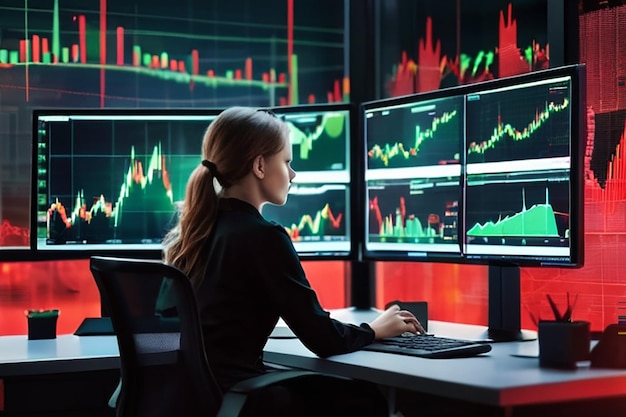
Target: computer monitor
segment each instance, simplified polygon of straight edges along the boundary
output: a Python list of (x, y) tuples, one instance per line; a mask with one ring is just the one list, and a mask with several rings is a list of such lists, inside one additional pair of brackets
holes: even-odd
[(364, 103), (362, 109), (367, 150), (364, 175), (367, 199), (361, 203), (365, 213), (365, 233), (364, 257), (371, 260), (440, 261), (489, 265), (489, 328), (492, 339), (522, 339), (526, 337), (520, 329), (519, 267), (581, 267), (584, 262), (584, 155), (586, 144), (585, 65), (571, 65), (527, 74), (407, 96)]
[(414, 258), (443, 261), (460, 261), (462, 255), (459, 205), (462, 199), (463, 119), (463, 97), (440, 92), (422, 96), (408, 96), (364, 104), (366, 154), (365, 171), (366, 199), (363, 203), (366, 210), (365, 257), (381, 260), (401, 260)]
[[(103, 253), (155, 257), (160, 257), (162, 237), (176, 220), (177, 206), (183, 201), (187, 177), (200, 161), (201, 143), (206, 128), (223, 109), (97, 109), (93, 110), (61, 109), (38, 109), (33, 112), (34, 152), (33, 192), (34, 234), (31, 243), (38, 259), (81, 258)], [(300, 257), (312, 259), (348, 259), (352, 254), (350, 210), (352, 206), (350, 189), (351, 173), (350, 154), (351, 104), (331, 104), (279, 107), (271, 109), (290, 126), (294, 157), (291, 163), (297, 174), (285, 206), (266, 205), (262, 211), (266, 217), (283, 225), (290, 235)]]
[(543, 265), (578, 266), (582, 263), (583, 221), (582, 215), (583, 201), (582, 186), (584, 182), (582, 167), (578, 160), (583, 152), (579, 147), (585, 144), (575, 124), (581, 117), (574, 112), (575, 89), (571, 76), (565, 74), (542, 78), (521, 80), (516, 84), (478, 90), (466, 94), (466, 165), (464, 253), (468, 261), (501, 261), (508, 264), (539, 266)]
[(326, 103), (276, 107), (269, 109), (287, 123), (290, 129), (290, 138), (293, 148), (293, 157), (291, 165), (296, 173), (285, 206), (277, 206), (268, 204), (263, 207), (262, 214), (267, 218), (284, 226), (291, 238), (301, 259), (330, 260), (348, 259), (353, 255), (351, 210), (353, 209), (351, 186), (353, 167), (351, 163), (351, 137), (354, 108), (350, 103)]
[(195, 109), (49, 109), (33, 111), (33, 219), (31, 244), (39, 259), (85, 258), (95, 254), (121, 254), (157, 258), (161, 256), (161, 240), (176, 219), (177, 207), (183, 200), (189, 174), (200, 163), (202, 138), (208, 126), (222, 109), (199, 110)]

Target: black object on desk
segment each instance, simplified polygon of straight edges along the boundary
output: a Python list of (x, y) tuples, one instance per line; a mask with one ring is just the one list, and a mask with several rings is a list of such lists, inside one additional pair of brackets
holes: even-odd
[(626, 369), (626, 324), (610, 324), (605, 329), (600, 339), (591, 352), (590, 356), (591, 362), (591, 367), (600, 368), (609, 368)]
[(590, 343), (590, 323), (587, 321), (551, 321), (540, 321), (538, 325), (539, 361), (539, 366), (544, 367), (570, 369), (576, 369), (578, 361), (585, 361), (589, 359)]
[(88, 336), (111, 335), (115, 335), (111, 322), (110, 317), (98, 317), (96, 318), (85, 318), (79, 326), (74, 333), (74, 335), (81, 336)]
[(371, 344), (364, 347), (364, 350), (386, 353), (400, 354), (404, 355), (435, 359), (440, 359), (463, 358), (476, 356), (491, 351), (492, 347), (490, 344), (486, 343), (460, 339), (449, 338), (431, 335), (416, 335), (392, 337), (378, 340)]
[[(110, 317), (101, 317), (97, 318), (85, 318), (81, 324), (74, 333), (74, 335), (81, 336), (90, 336), (115, 335), (115, 334)], [(152, 317), (148, 316), (141, 319), (142, 330), (147, 333), (159, 330), (160, 332), (175, 333), (180, 332), (180, 325), (178, 319), (175, 317), (163, 317), (156, 315)]]

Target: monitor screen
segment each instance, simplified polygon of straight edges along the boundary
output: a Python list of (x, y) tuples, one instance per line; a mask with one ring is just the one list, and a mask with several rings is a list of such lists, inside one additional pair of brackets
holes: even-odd
[(461, 254), (458, 209), (461, 198), (461, 165), (463, 145), (463, 98), (459, 96), (439, 97), (434, 95), (426, 99), (413, 97), (367, 104), (365, 108), (366, 165), (365, 173), (366, 191), (366, 235), (365, 248), (370, 255), (402, 259), (406, 257), (452, 259), (460, 259)]
[(32, 243), (38, 257), (55, 259), (88, 257), (93, 254), (121, 252), (160, 258), (161, 240), (176, 219), (177, 207), (183, 200), (188, 176), (201, 160), (201, 144), (206, 128), (221, 110), (145, 110), (133, 109), (57, 110), (35, 110), (33, 116), (34, 153), (33, 198), (34, 221)]
[(366, 186), (364, 257), (376, 260), (381, 259), (443, 261), (529, 266), (581, 266), (583, 262), (583, 163), (585, 144), (584, 66), (573, 65), (533, 73), (402, 97), (369, 102), (362, 105), (364, 121), (364, 142), (367, 147), (364, 177)]
[(264, 205), (262, 214), (268, 219), (284, 226), (291, 237), (298, 254), (303, 258), (328, 259), (348, 258), (352, 255), (351, 223), (351, 180), (350, 145), (353, 106), (347, 103), (334, 103), (276, 107), (271, 110), (288, 124), (293, 151), (292, 167), (296, 173), (285, 206)]
[[(31, 239), (38, 259), (80, 258), (103, 253), (133, 254), (148, 257), (159, 257), (162, 238), (176, 220), (177, 207), (182, 203), (188, 176), (200, 161), (201, 144), (206, 128), (222, 109), (117, 109), (73, 110), (52, 109), (34, 111), (34, 159), (33, 206), (36, 235)], [(352, 254), (350, 215), (351, 205), (350, 125), (351, 105), (345, 103), (280, 107), (271, 109), (289, 125), (293, 152), (292, 166), (297, 174), (284, 206), (264, 205), (263, 216), (284, 226), (300, 256), (318, 259), (348, 258)]]
[(572, 113), (573, 81), (571, 76), (563, 74), (541, 79), (523, 81), (498, 88), (487, 88), (466, 94), (466, 166), (464, 252), (469, 260), (498, 260), (547, 264), (578, 264), (580, 240), (583, 234), (581, 219), (582, 194), (578, 192), (578, 186), (583, 180), (575, 160), (580, 155), (578, 131), (571, 125), (580, 119), (577, 114)]

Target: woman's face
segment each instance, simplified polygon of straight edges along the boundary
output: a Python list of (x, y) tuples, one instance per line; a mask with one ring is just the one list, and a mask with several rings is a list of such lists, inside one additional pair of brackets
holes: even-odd
[(284, 145), (281, 151), (271, 156), (265, 158), (265, 174), (261, 186), (262, 195), (267, 202), (276, 205), (284, 205), (287, 200), (287, 195), (292, 181), (296, 175), (295, 171), (291, 168), (290, 164), (292, 160), (292, 147), (287, 133), (283, 138)]

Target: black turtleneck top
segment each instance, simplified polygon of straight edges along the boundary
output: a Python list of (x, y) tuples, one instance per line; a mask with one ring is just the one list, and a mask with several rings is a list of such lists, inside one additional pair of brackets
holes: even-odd
[(196, 290), (208, 359), (218, 382), (224, 390), (243, 379), (265, 372), (262, 360), (263, 349), (270, 334), (281, 317), (305, 346), (320, 357), (356, 351), (375, 340), (373, 330), (365, 323), (359, 326), (343, 323), (329, 317), (329, 313), (322, 308), (315, 292), (310, 286), (290, 238), (282, 226), (268, 221), (251, 205), (240, 200), (221, 198), (213, 232), (206, 243), (207, 274)]

